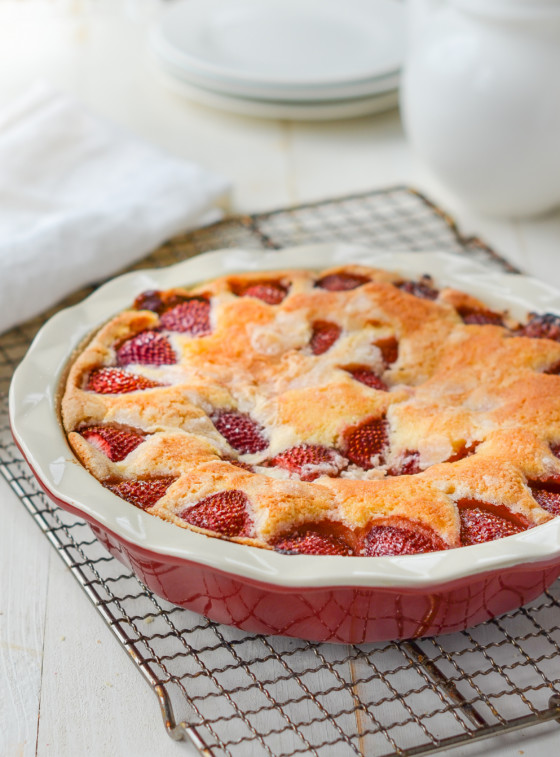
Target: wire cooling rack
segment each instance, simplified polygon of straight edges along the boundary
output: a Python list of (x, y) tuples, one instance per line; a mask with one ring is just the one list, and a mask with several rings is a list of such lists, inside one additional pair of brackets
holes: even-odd
[[(319, 644), (293, 639), (248, 634), (213, 622), (160, 600), (102, 548), (84, 522), (53, 505), (42, 493), (11, 439), (7, 414), (7, 389), (12, 373), (47, 314), (0, 336), (0, 470), (68, 567), (159, 700), (165, 727), (172, 738), (190, 740), (205, 757), (286, 757), (299, 754), (320, 757), (422, 755), (560, 717), (560, 581), (533, 603), (461, 633), (421, 640), (355, 646)], [(170, 241), (137, 267), (167, 265), (217, 247), (273, 248), (299, 243), (341, 240), (391, 249), (424, 250), (440, 249), (484, 259), (488, 265), (512, 271), (513, 267), (476, 238), (463, 238), (451, 219), (416, 191), (403, 187), (252, 216), (235, 217)], [(85, 289), (63, 304), (76, 301), (89, 293)]]

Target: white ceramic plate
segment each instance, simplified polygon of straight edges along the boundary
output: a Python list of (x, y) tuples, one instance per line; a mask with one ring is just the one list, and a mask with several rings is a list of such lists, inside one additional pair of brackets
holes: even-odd
[(405, 44), (404, 4), (394, 0), (288, 0), (186, 0), (174, 4), (163, 14), (153, 39), (153, 46), (160, 56), (185, 70), (221, 83), (222, 89), (230, 83), (274, 88), (283, 99), (294, 99), (294, 90), (306, 89), (308, 98), (315, 97), (315, 88), (351, 85), (398, 72), (403, 61)]
[(327, 85), (310, 89), (301, 87), (295, 88), (275, 87), (264, 84), (232, 81), (223, 82), (223, 79), (202, 75), (196, 71), (192, 71), (177, 63), (174, 56), (160, 50), (155, 44), (153, 50), (155, 61), (166, 71), (186, 83), (230, 96), (269, 101), (290, 101), (300, 103), (313, 103), (328, 100), (346, 100), (386, 93), (396, 90), (400, 83), (400, 71), (340, 86), (331, 86)]
[(190, 84), (162, 69), (159, 73), (164, 85), (176, 93), (192, 101), (212, 108), (237, 114), (259, 118), (310, 121), (321, 121), (354, 118), (387, 111), (398, 106), (398, 91), (395, 90), (363, 98), (354, 98), (349, 100), (312, 102), (272, 101), (231, 96)]
[(523, 318), (529, 310), (560, 312), (560, 293), (545, 283), (529, 278), (489, 270), (483, 264), (446, 253), (404, 253), (380, 251), (340, 244), (328, 244), (292, 248), (279, 251), (228, 249), (204, 254), (168, 268), (133, 272), (111, 280), (78, 305), (58, 313), (42, 328), (15, 373), (10, 389), (9, 412), (15, 439), (46, 488), (57, 498), (74, 507), (122, 539), (167, 557), (191, 560), (225, 572), (285, 587), (365, 586), (370, 587), (430, 587), (494, 570), (502, 570), (521, 564), (547, 562), (560, 556), (560, 517), (516, 535), (483, 544), (418, 555), (369, 558), (351, 557), (289, 556), (197, 534), (161, 520), (129, 504), (105, 488), (76, 461), (58, 420), (58, 389), (67, 364), (77, 346), (98, 326), (133, 302), (136, 295), (148, 289), (164, 289), (180, 285), (189, 286), (213, 277), (244, 271), (290, 268), (320, 268), (354, 262), (393, 270), (412, 278), (431, 272), (437, 286), (446, 284), (468, 291), (495, 309), (509, 309), (514, 317)]

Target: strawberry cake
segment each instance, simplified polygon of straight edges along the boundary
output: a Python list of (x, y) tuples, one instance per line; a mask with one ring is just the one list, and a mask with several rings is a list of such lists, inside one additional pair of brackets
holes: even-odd
[(299, 269), (225, 276), (191, 289), (178, 288), (140, 293), (132, 307), (105, 324), (71, 362), (63, 391), (61, 414), (68, 441), (80, 461), (101, 484), (123, 500), (179, 527), (253, 546), (290, 554), (365, 556), (408, 555), (462, 547), (509, 536), (543, 523), (560, 514), (560, 317), (531, 314), (523, 324), (456, 289), (437, 287), (428, 276), (414, 281), (384, 270), (352, 265), (317, 272)]

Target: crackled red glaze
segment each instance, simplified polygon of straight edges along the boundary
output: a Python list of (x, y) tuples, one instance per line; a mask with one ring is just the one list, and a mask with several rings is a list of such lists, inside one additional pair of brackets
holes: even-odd
[[(556, 558), (537, 563), (522, 563), (509, 568), (469, 576), (442, 584), (424, 586), (417, 588), (393, 586), (385, 587), (340, 586), (295, 588), (277, 585), (229, 573), (183, 558), (167, 556), (133, 543), (106, 528), (87, 513), (57, 496), (34, 471), (41, 486), (55, 504), (87, 520), (96, 536), (110, 553), (134, 572), (152, 592), (171, 603), (199, 613), (211, 619), (254, 633), (275, 634), (308, 639), (314, 641), (355, 644), (431, 636), (458, 631), (514, 609), (535, 599), (560, 576), (560, 559)], [(294, 556), (286, 555), (286, 560), (294, 560)], [(409, 559), (423, 559), (418, 555)]]
[[(560, 561), (551, 561), (540, 565), (528, 564), (453, 581), (443, 585), (415, 589), (394, 587), (378, 588), (351, 586), (315, 588), (291, 588), (241, 578), (189, 561), (166, 558), (125, 542), (94, 525), (94, 532), (112, 554), (131, 568), (152, 591), (172, 603), (200, 613), (212, 619), (250, 632), (291, 636), (314, 641), (355, 644), (423, 637), (459, 631), (511, 610), (535, 599), (560, 575)], [(284, 555), (286, 560), (297, 559), (291, 555)], [(421, 559), (420, 555), (409, 559)]]

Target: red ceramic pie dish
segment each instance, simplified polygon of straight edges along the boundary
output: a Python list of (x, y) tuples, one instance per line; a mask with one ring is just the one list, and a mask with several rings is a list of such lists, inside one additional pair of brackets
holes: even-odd
[(321, 268), (351, 261), (405, 273), (410, 277), (430, 273), (437, 281), (468, 291), (493, 306), (522, 317), (529, 311), (560, 311), (560, 294), (546, 285), (524, 277), (489, 272), (482, 265), (443, 253), (384, 253), (338, 245), (323, 245), (275, 252), (228, 250), (207, 254), (166, 269), (131, 273), (107, 283), (81, 304), (57, 314), (41, 330), (15, 374), (10, 393), (10, 415), (15, 440), (45, 492), (58, 505), (86, 519), (107, 550), (125, 564), (158, 596), (215, 620), (249, 631), (300, 637), (320, 641), (356, 643), (439, 634), (463, 629), (533, 600), (560, 575), (560, 518), (500, 540), (456, 549), (405, 556), (365, 557), (290, 555), (230, 542), (179, 528), (137, 508), (106, 489), (79, 464), (70, 449), (59, 420), (60, 387), (69, 362), (78, 347), (93, 330), (131, 302), (142, 291), (196, 283), (224, 273), (292, 267)]

